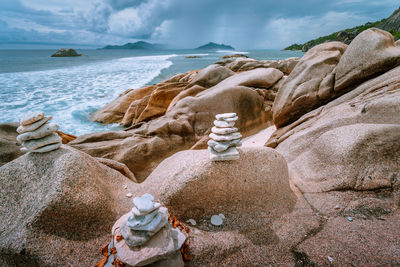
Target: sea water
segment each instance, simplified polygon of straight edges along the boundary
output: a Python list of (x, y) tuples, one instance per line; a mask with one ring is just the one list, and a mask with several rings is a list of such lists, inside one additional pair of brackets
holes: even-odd
[[(28, 112), (40, 110), (53, 117), (53, 121), (60, 125), (60, 130), (71, 134), (80, 135), (92, 132), (122, 129), (118, 124), (107, 125), (90, 121), (90, 116), (93, 112), (107, 104), (127, 89), (136, 89), (148, 84), (156, 83), (169, 78), (175, 74), (203, 68), (221, 59), (222, 55), (236, 53), (236, 51), (201, 52), (194, 50), (142, 51), (134, 50), (76, 50), (84, 56), (79, 57), (57, 58), (50, 57), (54, 50), (0, 50), (0, 123), (18, 121)], [(239, 51), (255, 59), (282, 59), (295, 56), (301, 56), (302, 52), (265, 50), (256, 51)], [(190, 55), (195, 55), (201, 58), (185, 58)]]

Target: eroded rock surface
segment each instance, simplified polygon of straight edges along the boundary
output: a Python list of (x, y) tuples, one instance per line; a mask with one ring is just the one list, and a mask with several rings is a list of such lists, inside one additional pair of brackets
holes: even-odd
[(325, 103), (330, 100), (336, 97), (334, 92), (335, 68), (346, 49), (347, 45), (340, 42), (332, 42), (319, 45), (313, 48), (305, 54), (297, 65), (281, 86), (273, 105), (273, 112), (274, 122), (277, 127), (281, 127), (296, 120), (301, 116)]
[(371, 28), (359, 34), (351, 43), (346, 51), (343, 55), (336, 69), (335, 84), (335, 92), (353, 88), (357, 85), (366, 80), (377, 76), (395, 67), (400, 64), (400, 48), (395, 46), (393, 36), (388, 32), (375, 28)]
[(300, 116), (297, 120), (281, 125), (268, 141), (266, 145), (274, 148), (284, 156), (288, 163), (291, 182), (300, 192), (319, 219), (316, 227), (291, 249), (299, 265), (396, 265), (400, 263), (397, 224), (399, 219), (400, 179), (400, 148), (397, 141), (400, 137), (400, 67), (396, 67), (398, 60), (398, 48), (394, 47), (391, 34), (374, 28), (360, 34), (347, 48), (336, 67), (334, 93), (339, 97)]
[(0, 167), (0, 266), (7, 266), (93, 266), (98, 258), (99, 249), (110, 240), (109, 232), (114, 222), (123, 214), (129, 211), (131, 206), (121, 185), (126, 184), (128, 189), (132, 190), (134, 183), (119, 173), (107, 167), (88, 155), (67, 146), (63, 146), (58, 150), (43, 154), (37, 153), (29, 153)]

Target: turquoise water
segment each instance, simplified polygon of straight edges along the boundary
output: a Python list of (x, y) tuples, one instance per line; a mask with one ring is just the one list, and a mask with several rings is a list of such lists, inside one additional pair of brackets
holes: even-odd
[[(167, 79), (175, 74), (203, 68), (219, 60), (225, 54), (237, 53), (238, 51), (228, 52), (207, 52), (191, 50), (146, 51), (128, 50), (77, 50), (81, 57), (55, 58), (49, 57), (55, 50), (0, 50), (0, 123), (18, 121), (26, 112), (42, 110), (47, 114), (54, 116), (53, 121), (59, 124), (61, 130), (72, 134), (79, 135), (91, 132), (118, 129), (119, 125), (105, 125), (90, 121), (90, 114), (111, 101), (128, 88), (139, 88), (147, 84), (152, 84)], [(250, 51), (239, 51), (245, 53), (250, 57), (260, 60), (267, 59), (282, 59), (295, 56), (303, 56), (302, 52), (292, 51), (262, 50)], [(198, 55), (202, 58), (187, 59), (186, 55)]]

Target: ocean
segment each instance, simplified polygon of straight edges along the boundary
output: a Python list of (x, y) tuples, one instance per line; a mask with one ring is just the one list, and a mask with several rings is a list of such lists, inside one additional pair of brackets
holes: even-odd
[[(271, 59), (284, 59), (289, 57), (302, 56), (302, 52), (295, 51), (261, 50), (201, 52), (197, 50), (178, 50), (158, 51), (136, 50), (76, 50), (84, 56), (78, 57), (54, 58), (50, 57), (56, 50), (0, 50), (0, 123), (19, 121), (28, 112), (40, 110), (53, 117), (52, 121), (59, 125), (61, 131), (71, 134), (78, 135), (94, 132), (121, 129), (117, 124), (106, 125), (90, 121), (90, 114), (110, 102), (127, 89), (136, 89), (148, 84), (155, 84), (176, 74), (203, 68), (221, 59), (224, 54), (243, 53), (252, 58), (260, 60)], [(194, 56), (200, 56), (200, 58), (185, 58), (189, 55)]]

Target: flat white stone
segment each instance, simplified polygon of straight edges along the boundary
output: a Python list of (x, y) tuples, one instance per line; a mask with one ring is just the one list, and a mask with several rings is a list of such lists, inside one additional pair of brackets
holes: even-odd
[(215, 120), (214, 123), (215, 126), (220, 128), (224, 128), (233, 127), (235, 124), (235, 122), (229, 122), (217, 120)]
[(44, 117), (44, 112), (40, 111), (35, 111), (37, 112), (32, 112), (27, 114), (25, 117), (20, 120), (20, 124), (26, 126), (24, 125), (29, 125), (40, 120)]
[(61, 147), (62, 143), (61, 140), (60, 142), (44, 146), (40, 148), (30, 151), (30, 152), (35, 153), (45, 153), (50, 152), (57, 149)]
[(237, 116), (237, 114), (235, 113), (225, 113), (221, 114), (218, 114), (215, 116), (217, 120), (221, 120), (227, 118), (232, 118)]
[(126, 196), (127, 197), (129, 198), (133, 196), (133, 194), (131, 193), (127, 193)]
[(154, 203), (154, 205), (153, 209), (145, 212), (140, 212), (136, 207), (132, 208), (132, 213), (137, 216), (140, 216), (148, 214), (161, 207), (161, 204), (159, 203)]
[(148, 224), (153, 220), (155, 220), (157, 215), (159, 214), (158, 210), (157, 210), (145, 215), (136, 216), (138, 215), (131, 214), (133, 215), (129, 217), (127, 221), (127, 226), (135, 230), (139, 230), (137, 228)]
[(239, 139), (243, 136), (238, 132), (234, 133), (226, 135), (219, 135), (212, 133), (209, 136), (212, 140), (220, 142), (218, 141), (221, 141), (222, 142), (236, 140), (234, 139)]
[(17, 136), (17, 141), (19, 141), (21, 143), (28, 140), (37, 139), (44, 137), (51, 134), (59, 129), (59, 127), (57, 124), (53, 123), (46, 123), (37, 129), (31, 132), (26, 132)]
[[(126, 225), (133, 230), (140, 231), (156, 232), (158, 231), (164, 226), (168, 223), (168, 211), (165, 207), (161, 207), (161, 208), (154, 212), (156, 215), (146, 224), (142, 225), (138, 223), (136, 215), (134, 219), (132, 221), (130, 216), (127, 222)], [(147, 215), (145, 215), (145, 217), (149, 217), (153, 215), (153, 213)]]
[(227, 150), (223, 152), (219, 153), (215, 151), (210, 147), (208, 147), (208, 149), (210, 153), (210, 159), (213, 161), (222, 161), (235, 160), (239, 159), (239, 153), (236, 147), (231, 147)]
[(133, 203), (137, 209), (141, 212), (148, 212), (154, 209), (154, 205), (153, 200), (154, 202), (154, 197), (150, 194), (146, 193), (140, 197), (136, 197), (133, 199)]
[(28, 150), (33, 151), (34, 151), (40, 148), (51, 144), (59, 143), (63, 140), (62, 139), (58, 134), (54, 133), (51, 134), (44, 137), (43, 138), (30, 140), (23, 142), (23, 146), (27, 148)]
[(232, 127), (224, 128), (214, 127), (211, 129), (212, 133), (213, 133), (221, 135), (230, 134), (236, 132), (238, 132), (238, 128)]
[(222, 218), (218, 215), (213, 215), (211, 218), (211, 224), (215, 226), (219, 226), (223, 224), (223, 222)]
[(195, 226), (197, 223), (194, 219), (188, 219), (186, 222), (190, 223), (191, 225)]
[(17, 132), (20, 134), (27, 132), (31, 132), (37, 129), (43, 125), (52, 118), (52, 116), (48, 116), (41, 119), (40, 120), (28, 125), (21, 125), (17, 128)]
[(231, 141), (225, 142), (218, 142), (211, 139), (210, 139), (207, 144), (217, 152), (221, 152), (225, 151), (230, 147), (238, 147), (242, 145), (242, 143), (240, 139), (236, 139)]
[(238, 119), (237, 115), (236, 117), (231, 118), (227, 118), (223, 119), (223, 121), (228, 122), (236, 122)]

